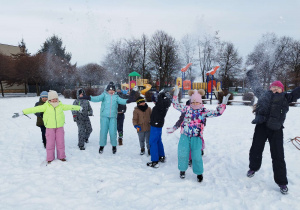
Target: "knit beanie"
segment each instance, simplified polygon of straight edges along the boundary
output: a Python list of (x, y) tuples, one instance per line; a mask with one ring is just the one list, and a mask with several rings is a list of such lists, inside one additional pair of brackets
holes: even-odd
[(113, 82), (111, 82), (107, 85), (106, 90), (109, 91), (107, 90), (112, 90), (116, 91), (115, 86)]
[(48, 92), (46, 91), (42, 91), (40, 94), (40, 98), (45, 98), (43, 97), (48, 98)]
[(137, 105), (139, 105), (141, 103), (145, 102), (145, 99), (142, 97), (138, 97), (136, 101)]
[(274, 81), (270, 86), (270, 88), (274, 86), (280, 87), (282, 90), (283, 92), (284, 90), (284, 85), (279, 81)]
[(48, 100), (52, 100), (53, 99), (58, 98), (58, 96), (57, 92), (53, 90), (49, 90), (48, 96)]

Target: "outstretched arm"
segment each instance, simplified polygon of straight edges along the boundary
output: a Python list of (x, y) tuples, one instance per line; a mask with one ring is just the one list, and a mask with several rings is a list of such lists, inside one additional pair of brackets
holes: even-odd
[(202, 116), (206, 118), (217, 117), (222, 115), (226, 108), (226, 104), (219, 104), (216, 109), (217, 110), (212, 110), (204, 109), (204, 112), (202, 112)]
[(294, 89), (291, 93), (287, 93), (287, 94), (286, 96), (289, 103), (294, 102), (296, 102), (300, 97), (300, 87), (298, 87)]

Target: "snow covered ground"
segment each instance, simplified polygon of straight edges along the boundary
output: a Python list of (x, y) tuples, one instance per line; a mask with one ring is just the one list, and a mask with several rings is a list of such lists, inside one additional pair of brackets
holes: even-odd
[[(300, 152), (291, 143), (287, 143), (288, 139), (300, 135), (300, 107), (291, 107), (285, 123), (284, 136), (284, 142), (289, 184), (289, 195), (282, 195), (273, 179), (269, 145), (266, 144), (261, 170), (252, 178), (247, 178), (246, 173), (248, 169), (248, 155), (251, 144), (254, 129), (254, 125), (250, 123), (253, 118), (250, 107), (241, 105), (228, 106), (222, 117), (208, 119), (204, 134), (206, 145), (204, 159), (204, 183), (198, 183), (191, 169), (187, 170), (185, 180), (180, 179), (177, 167), (177, 147), (180, 135), (179, 130), (168, 136), (165, 128), (173, 126), (181, 114), (171, 106), (167, 115), (162, 137), (168, 162), (160, 164), (160, 168), (154, 169), (146, 166), (146, 162), (151, 159), (147, 155), (140, 156), (138, 137), (132, 123), (132, 113), (136, 103), (128, 105), (125, 121), (124, 132), (124, 146), (118, 146), (117, 154), (113, 155), (109, 141), (102, 155), (98, 154), (99, 144), (99, 116), (101, 103), (91, 103), (95, 116), (91, 118), (93, 130), (85, 151), (80, 151), (77, 146), (77, 127), (72, 118), (71, 111), (66, 112), (65, 136), (67, 163), (56, 160), (49, 165), (45, 166), (46, 154), (42, 144), (41, 133), (39, 128), (35, 126), (36, 120), (35, 115), (30, 115), (31, 119), (24, 116), (16, 119), (12, 118), (13, 113), (33, 106), (39, 97), (20, 97), (16, 98), (0, 98), (0, 105), (1, 109), (0, 136), (0, 209), (132, 209), (262, 209), (300, 209), (299, 199), (300, 195)], [(61, 101), (66, 104), (72, 104), (73, 100), (60, 97)], [(207, 108), (214, 109), (216, 104), (211, 105), (205, 104)], [(153, 103), (147, 103), (152, 107)]]

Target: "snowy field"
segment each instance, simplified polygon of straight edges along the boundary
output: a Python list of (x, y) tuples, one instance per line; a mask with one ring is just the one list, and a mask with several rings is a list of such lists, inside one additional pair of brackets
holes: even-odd
[[(113, 156), (109, 139), (102, 155), (98, 154), (100, 125), (99, 117), (101, 103), (91, 103), (95, 116), (91, 118), (93, 130), (85, 151), (80, 151), (77, 146), (77, 127), (72, 118), (71, 111), (66, 111), (65, 138), (67, 162), (56, 160), (46, 167), (45, 163), (46, 153), (43, 147), (40, 129), (35, 126), (36, 120), (35, 115), (29, 115), (31, 119), (24, 116), (16, 119), (12, 118), (13, 113), (32, 106), (38, 101), (38, 97), (0, 98), (1, 115), (0, 134), (0, 208), (5, 210), (16, 209), (137, 209), (231, 209), (300, 209), (299, 199), (300, 195), (300, 152), (287, 140), (300, 135), (300, 107), (290, 107), (285, 124), (284, 135), (284, 144), (289, 184), (289, 195), (281, 195), (278, 187), (273, 180), (273, 176), (269, 146), (266, 144), (261, 170), (252, 178), (245, 177), (248, 169), (248, 155), (252, 140), (254, 127), (251, 123), (254, 116), (250, 107), (237, 104), (228, 106), (222, 117), (208, 119), (204, 134), (206, 145), (204, 159), (204, 180), (201, 184), (196, 181), (196, 175), (192, 173), (192, 168), (187, 169), (185, 180), (180, 179), (177, 167), (177, 147), (180, 135), (179, 130), (169, 136), (166, 132), (166, 127), (172, 127), (181, 114), (171, 106), (167, 115), (162, 137), (167, 158), (167, 163), (160, 163), (158, 170), (145, 166), (151, 157), (138, 155), (140, 151), (138, 137), (132, 123), (132, 113), (136, 103), (128, 104), (124, 128), (124, 146), (118, 146), (118, 152)], [(60, 97), (61, 101), (66, 104), (72, 104), (74, 100)], [(206, 104), (205, 107), (215, 110), (216, 104), (211, 105)], [(154, 103), (148, 103), (152, 108)]]

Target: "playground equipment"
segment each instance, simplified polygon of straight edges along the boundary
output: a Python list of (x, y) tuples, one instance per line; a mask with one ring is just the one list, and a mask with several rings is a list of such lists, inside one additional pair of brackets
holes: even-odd
[(144, 95), (145, 95), (146, 92), (150, 90), (152, 86), (149, 84), (148, 83), (148, 79), (141, 79), (141, 75), (138, 73), (134, 71), (128, 75), (128, 84), (125, 83), (121, 84), (122, 89), (124, 87), (129, 89), (129, 91), (135, 87), (136, 85), (139, 89), (143, 89), (139, 92)]
[(213, 76), (216, 72), (219, 67), (219, 66), (214, 67), (214, 68), (206, 73), (207, 77), (207, 81), (205, 82), (193, 82), (189, 80), (185, 80), (185, 73), (192, 64), (193, 63), (189, 63), (188, 65), (181, 69), (182, 74), (182, 78), (178, 77), (177, 79), (176, 77), (176, 83), (180, 89), (181, 88), (183, 89), (181, 90), (199, 89), (203, 89), (206, 91), (207, 97), (208, 99), (209, 97), (209, 92), (211, 95), (211, 100), (213, 92), (217, 92), (222, 91), (221, 86), (221, 82), (219, 82), (213, 79)]

